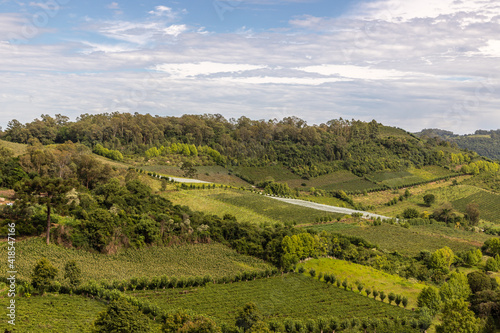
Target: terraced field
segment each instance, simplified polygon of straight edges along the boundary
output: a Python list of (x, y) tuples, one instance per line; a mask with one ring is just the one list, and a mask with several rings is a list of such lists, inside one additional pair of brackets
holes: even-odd
[[(0, 322), (0, 331), (10, 332), (14, 327), (14, 332), (31, 332), (42, 333), (51, 332), (90, 333), (92, 323), (100, 312), (106, 309), (106, 303), (87, 298), (76, 296), (53, 294), (48, 294), (42, 297), (38, 296), (33, 296), (29, 298), (21, 297), (16, 297), (16, 323), (15, 327), (7, 323), (6, 316)], [(2, 303), (6, 300), (2, 298)]]
[[(48, 259), (60, 272), (55, 280), (64, 281), (63, 275), (65, 263), (69, 260), (75, 260), (82, 271), (83, 280), (93, 279), (120, 280), (135, 277), (152, 277), (165, 275), (179, 277), (199, 276), (210, 275), (214, 277), (228, 276), (238, 272), (251, 271), (262, 271), (272, 267), (263, 261), (253, 257), (241, 255), (218, 243), (189, 245), (166, 247), (152, 247), (140, 249), (131, 249), (119, 254), (113, 255), (90, 253), (82, 250), (68, 249), (54, 245), (47, 246), (41, 238), (31, 238), (16, 243), (16, 261), (19, 280), (30, 280), (32, 271), (37, 261), (44, 257)], [(6, 243), (1, 243), (0, 247), (1, 253), (5, 253)], [(2, 267), (6, 269), (6, 261)]]
[(488, 192), (482, 190), (470, 195), (466, 197), (456, 200), (452, 202), (454, 208), (460, 211), (465, 212), (467, 205), (471, 203), (475, 203), (478, 205), (480, 213), (480, 218), (495, 223), (500, 223), (500, 195)]
[(321, 317), (356, 318), (369, 317), (383, 318), (400, 317), (411, 317), (414, 313), (408, 310), (375, 300), (319, 281), (303, 275), (291, 273), (282, 276), (228, 284), (210, 284), (205, 287), (189, 288), (182, 292), (175, 290), (166, 290), (162, 292), (152, 292), (148, 291), (132, 292), (135, 297), (145, 299), (165, 309), (171, 309), (180, 308), (192, 310), (198, 313), (209, 315), (229, 324), (234, 324), (237, 310), (249, 302), (254, 302), (267, 321), (274, 319), (282, 319), (287, 318), (304, 320), (305, 318), (314, 319)]
[[(325, 273), (334, 274), (336, 278), (342, 281), (346, 278), (350, 284), (356, 285), (356, 281), (361, 282), (365, 288), (372, 290), (384, 291), (387, 295), (391, 292), (408, 297), (409, 301), (408, 308), (417, 308), (417, 296), (426, 285), (412, 281), (407, 280), (396, 275), (389, 274), (371, 267), (361, 265), (341, 260), (329, 258), (321, 258), (319, 259), (311, 259), (300, 265), (305, 269), (304, 275), (309, 275), (309, 270), (314, 269), (316, 274)], [(362, 290), (361, 295), (366, 296), (366, 293)]]
[(324, 230), (348, 235), (361, 237), (369, 242), (377, 245), (382, 249), (389, 251), (397, 251), (401, 254), (415, 256), (422, 250), (434, 251), (445, 246), (449, 247), (455, 252), (481, 247), (481, 242), (469, 240), (456, 234), (451, 237), (446, 235), (445, 231), (440, 231), (429, 229), (425, 227), (413, 227), (407, 229), (397, 225), (392, 225), (384, 223), (379, 226), (357, 225), (351, 224), (347, 227), (344, 223), (336, 222), (337, 223), (315, 225), (308, 228), (319, 231)]

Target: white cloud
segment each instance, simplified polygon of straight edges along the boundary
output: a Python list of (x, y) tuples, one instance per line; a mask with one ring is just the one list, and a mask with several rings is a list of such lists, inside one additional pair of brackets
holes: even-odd
[(107, 6), (108, 9), (120, 9), (120, 7), (118, 3), (117, 2), (113, 2), (108, 5)]
[(312, 73), (316, 73), (329, 76), (336, 75), (346, 78), (368, 80), (379, 80), (402, 79), (418, 76), (421, 76), (421, 74), (400, 71), (392, 69), (391, 70), (379, 69), (361, 66), (345, 65), (322, 65), (318, 66), (311, 66), (295, 69)]
[[(281, 32), (242, 29), (243, 34), (207, 33), (204, 28), (187, 26), (182, 20), (182, 12), (163, 6), (156, 6), (145, 19), (132, 22), (121, 20), (98, 21), (89, 20), (84, 32), (107, 37), (49, 45), (16, 45), (0, 42), (0, 104), (0, 126), (14, 117), (26, 122), (43, 113), (65, 113), (74, 117), (78, 114), (115, 111), (146, 112), (163, 115), (180, 115), (184, 113), (220, 113), (228, 117), (246, 115), (252, 118), (270, 118), (297, 115), (313, 124), (340, 117), (378, 121), (416, 131), (424, 127), (443, 127), (463, 134), (481, 128), (499, 127), (500, 79), (489, 75), (499, 73), (500, 43), (497, 35), (500, 30), (499, 18), (491, 18), (498, 5), (492, 1), (479, 2), (470, 0), (450, 4), (443, 0), (416, 2), (384, 1), (362, 2), (351, 14), (338, 18), (303, 16), (293, 18)], [(0, 14), (0, 41), (8, 32), (17, 31), (26, 23), (22, 16)]]
[(245, 64), (232, 64), (208, 62), (202, 62), (198, 63), (167, 64), (157, 65), (153, 67), (156, 71), (165, 72), (176, 78), (184, 78), (221, 73), (234, 73), (259, 69), (266, 68), (266, 66)]

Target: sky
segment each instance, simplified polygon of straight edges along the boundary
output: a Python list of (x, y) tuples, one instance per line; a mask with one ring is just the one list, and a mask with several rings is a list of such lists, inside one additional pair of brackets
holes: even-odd
[(496, 0), (369, 0), (189, 0), (185, 1), (87, 0), (59, 0), (37, 1), (0, 0), (0, 126), (6, 129), (11, 119), (28, 122), (44, 114), (64, 114), (75, 120), (79, 115), (112, 112), (148, 113), (163, 116), (179, 116), (183, 114), (222, 114), (225, 118), (278, 119), (296, 115), (312, 125), (340, 118), (379, 122), (415, 132), (425, 128), (442, 128), (460, 134), (472, 133), (478, 129), (500, 129), (500, 2)]

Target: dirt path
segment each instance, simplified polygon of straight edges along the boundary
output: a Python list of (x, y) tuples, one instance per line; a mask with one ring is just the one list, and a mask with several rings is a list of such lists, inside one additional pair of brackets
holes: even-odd
[(362, 218), (375, 218), (379, 217), (382, 219), (391, 219), (391, 217), (384, 216), (372, 213), (346, 208), (333, 206), (322, 204), (296, 199), (292, 199), (275, 197), (269, 196), (270, 198), (281, 201), (309, 208), (330, 212), (345, 214), (349, 214), (358, 213), (363, 214)]

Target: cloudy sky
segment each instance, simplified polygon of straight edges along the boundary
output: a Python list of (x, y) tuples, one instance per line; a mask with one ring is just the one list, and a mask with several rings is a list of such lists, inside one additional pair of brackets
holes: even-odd
[(170, 115), (220, 113), (227, 118), (245, 116), (255, 119), (281, 118), (295, 115), (315, 125), (335, 118), (372, 120), (413, 131), (437, 127), (463, 134), (479, 129), (499, 129), (500, 124), (500, 3), (496, 0), (227, 0), (142, 1), (64, 0), (32, 1), (0, 0), (0, 125), (5, 129), (9, 120), (30, 121), (42, 114), (64, 114), (74, 119), (81, 114), (119, 111)]

